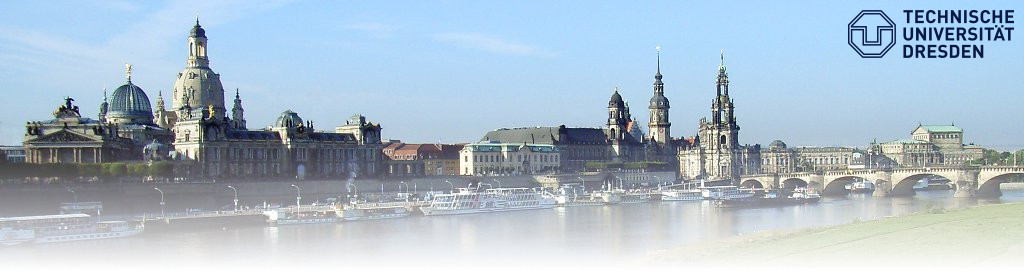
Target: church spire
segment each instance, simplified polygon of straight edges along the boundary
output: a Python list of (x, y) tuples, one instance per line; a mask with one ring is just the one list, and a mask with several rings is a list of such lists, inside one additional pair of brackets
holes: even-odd
[(659, 83), (662, 78), (662, 74), (660, 72), (660, 52), (661, 48), (660, 46), (656, 46), (657, 56), (657, 69), (656, 73), (655, 78)]
[(649, 121), (648, 125), (649, 131), (649, 139), (660, 144), (667, 144), (670, 140), (670, 134), (669, 109), (670, 107), (668, 99), (664, 95), (664, 84), (662, 81), (663, 77), (660, 71), (660, 54), (661, 46), (656, 46), (657, 56), (656, 55), (657, 62), (655, 80), (653, 87), (654, 93), (649, 105)]
[(655, 78), (654, 87), (655, 96), (659, 96), (663, 95), (663, 85), (664, 85), (662, 81), (663, 77), (660, 71), (660, 53), (661, 47), (657, 45), (656, 49), (657, 53), (656, 59), (657, 57), (657, 62)]
[(234, 128), (239, 130), (243, 130), (247, 129), (246, 126), (246, 121), (244, 117), (244, 110), (242, 107), (242, 101), (240, 98), (239, 90), (240, 89), (236, 88), (236, 93), (232, 110), (232, 120)]

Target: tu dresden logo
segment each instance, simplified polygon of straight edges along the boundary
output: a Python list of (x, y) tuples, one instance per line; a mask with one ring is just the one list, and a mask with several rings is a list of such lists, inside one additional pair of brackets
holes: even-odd
[(848, 24), (848, 44), (863, 58), (881, 58), (895, 45), (895, 25), (891, 19), (881, 10), (863, 10)]

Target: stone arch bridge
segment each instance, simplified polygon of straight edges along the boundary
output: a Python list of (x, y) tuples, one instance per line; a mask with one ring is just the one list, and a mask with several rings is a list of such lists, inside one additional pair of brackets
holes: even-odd
[(861, 179), (867, 180), (875, 183), (875, 196), (905, 196), (914, 194), (913, 185), (923, 178), (931, 176), (938, 176), (950, 180), (955, 186), (955, 197), (997, 197), (1002, 195), (998, 185), (1015, 176), (1024, 176), (1024, 166), (962, 167), (930, 167), (886, 169), (856, 169), (810, 172), (744, 175), (739, 180), (739, 184), (744, 187), (767, 188), (776, 188), (806, 186), (826, 194), (839, 194), (845, 192), (845, 185)]

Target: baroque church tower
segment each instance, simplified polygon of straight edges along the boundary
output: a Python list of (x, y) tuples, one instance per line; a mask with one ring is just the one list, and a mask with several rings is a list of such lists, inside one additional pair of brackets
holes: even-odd
[(725, 179), (735, 180), (739, 175), (758, 173), (760, 169), (760, 150), (758, 145), (751, 146), (739, 144), (739, 132), (740, 128), (734, 113), (734, 105), (729, 93), (729, 80), (723, 52), (721, 56), (715, 83), (716, 87), (716, 96), (712, 102), (710, 119), (702, 118), (699, 123), (698, 134), (691, 144), (680, 149), (678, 158), (680, 167), (680, 174), (685, 178), (693, 179), (704, 178), (716, 180)]
[[(192, 118), (215, 116), (226, 117), (226, 109), (224, 105), (224, 92), (219, 74), (214, 73), (209, 66), (208, 41), (204, 31), (197, 18), (196, 23), (192, 29), (188, 38), (188, 44), (189, 50), (185, 69), (178, 75), (174, 83), (172, 108), (177, 114), (170, 116), (168, 125), (173, 126), (178, 120), (189, 118), (189, 116), (182, 116), (182, 114), (188, 115)], [(189, 112), (182, 111), (187, 107)]]
[(625, 139), (625, 134), (628, 134), (627, 127), (631, 119), (627, 106), (616, 88), (616, 89), (610, 99), (608, 106), (608, 119), (607, 123), (608, 135), (608, 139), (612, 141)]
[[(210, 70), (207, 37), (204, 30), (197, 19), (187, 39), (189, 50), (185, 68), (177, 77), (174, 84), (172, 109), (167, 111), (165, 124), (172, 127), (175, 137), (174, 144), (175, 152), (189, 159), (198, 159), (208, 151), (204, 142), (224, 140), (228, 130), (240, 127), (238, 122), (231, 120), (227, 114), (224, 104), (224, 91), (219, 75)], [(232, 115), (240, 117), (242, 112), (240, 98), (236, 95), (236, 103)], [(244, 119), (242, 123), (244, 128)]]
[(733, 100), (729, 97), (729, 79), (726, 67), (724, 63), (724, 51), (720, 57), (721, 61), (718, 70), (716, 81), (716, 98), (713, 100), (711, 108), (712, 112), (712, 119), (709, 121), (705, 119), (701, 123), (701, 144), (709, 150), (728, 151), (736, 149), (739, 147), (738, 135), (740, 128), (735, 117)]
[(655, 76), (655, 80), (653, 86), (654, 94), (650, 101), (649, 109), (650, 113), (650, 117), (648, 126), (650, 131), (649, 138), (658, 144), (663, 145), (670, 144), (671, 137), (670, 132), (671, 124), (669, 120), (669, 101), (664, 95), (664, 84), (662, 81), (663, 76), (660, 72), (660, 47), (658, 47), (657, 70)]
[(238, 89), (236, 87), (236, 93), (232, 110), (232, 125), (234, 129), (239, 130), (246, 130), (246, 121), (244, 117), (244, 110), (242, 106), (242, 101), (240, 97)]

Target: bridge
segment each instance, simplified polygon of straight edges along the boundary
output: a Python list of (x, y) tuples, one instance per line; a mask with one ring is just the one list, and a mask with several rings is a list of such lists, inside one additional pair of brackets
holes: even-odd
[(807, 187), (820, 191), (824, 194), (841, 194), (846, 192), (845, 185), (862, 179), (870, 181), (875, 184), (874, 196), (906, 196), (914, 194), (913, 186), (925, 177), (936, 176), (950, 180), (955, 186), (954, 197), (998, 197), (1002, 195), (998, 186), (1014, 177), (1024, 177), (1024, 166), (987, 166), (983, 167), (959, 166), (932, 167), (883, 169), (855, 169), (809, 172), (744, 175), (740, 177), (739, 184), (744, 187), (761, 188)]

